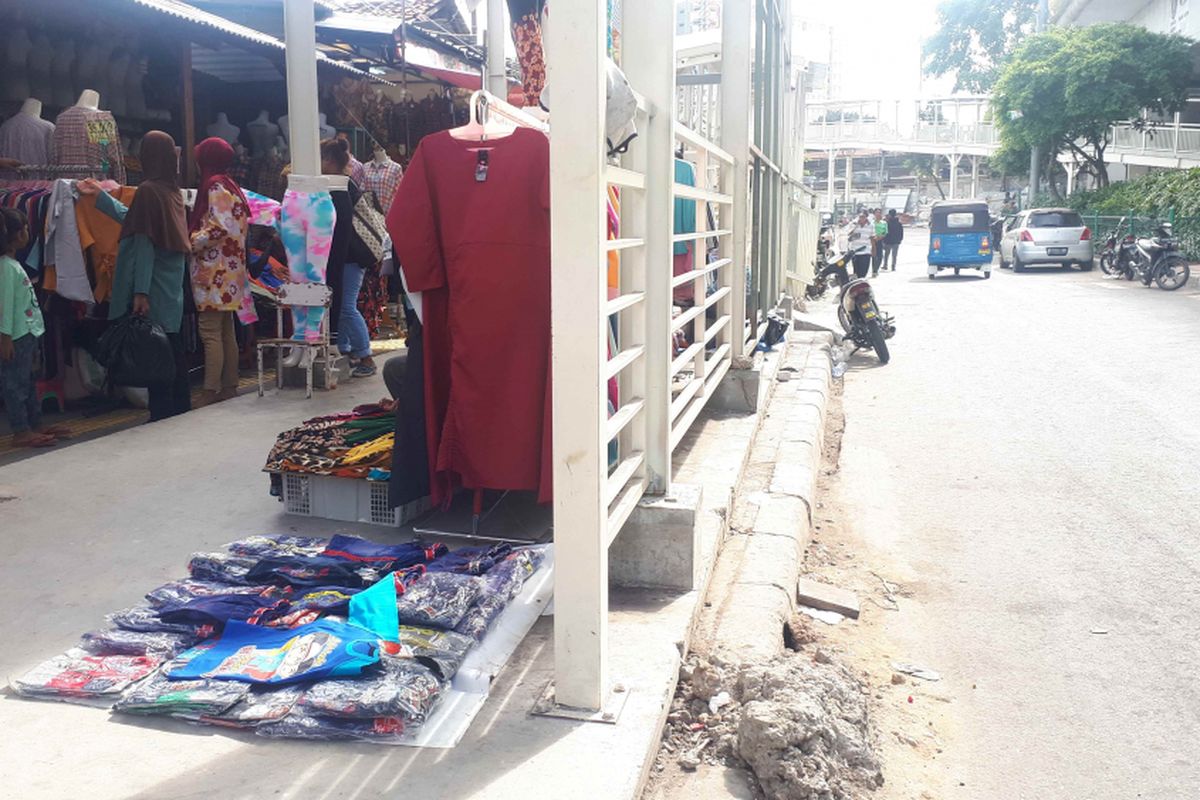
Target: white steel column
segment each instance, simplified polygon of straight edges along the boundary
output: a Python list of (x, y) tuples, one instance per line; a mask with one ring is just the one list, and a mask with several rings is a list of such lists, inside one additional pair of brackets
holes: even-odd
[(978, 197), (979, 191), (979, 177), (978, 173), (979, 163), (979, 156), (972, 155), (971, 158), (971, 198), (973, 199)]
[(847, 155), (845, 163), (845, 179), (844, 202), (848, 203), (852, 202), (853, 161), (853, 155)]
[(827, 193), (828, 199), (828, 209), (831, 213), (836, 205), (835, 192), (836, 162), (836, 150), (831, 147), (828, 158), (828, 189)]
[(288, 0), (284, 5), (285, 50), (290, 146), (293, 174), (301, 176), (320, 175), (318, 96), (314, 4), (313, 0)]
[(751, 81), (754, 3), (750, 0), (725, 0), (722, 6), (721, 109), (721, 147), (733, 156), (732, 186), (728, 191), (734, 196), (729, 228), (733, 229), (731, 258), (732, 318), (732, 356), (744, 355), (746, 337), (746, 273), (750, 242), (750, 152), (752, 115), (751, 102)]
[(607, 340), (605, 306), (607, 295), (604, 242), (606, 238), (605, 121), (606, 93), (605, 6), (597, 1), (559, 6), (552, 25), (547, 26), (547, 83), (564, 91), (556, 107), (550, 147), (552, 258), (553, 481), (556, 574), (554, 627), (555, 699), (558, 705), (598, 710), (608, 690), (607, 641), (608, 572), (607, 505), (603, 496), (607, 473), (607, 449), (605, 445)]
[[(667, 2), (626, 3), (623, 10), (622, 65), (631, 84), (649, 103), (648, 129), (640, 133), (636, 146), (645, 151), (644, 230), (646, 343), (646, 462), (649, 493), (662, 494), (670, 491), (671, 473), (671, 393), (672, 329), (671, 325), (673, 242), (674, 127), (675, 87), (674, 7)], [(696, 264), (702, 264), (703, 241), (691, 244), (697, 253)], [(708, 175), (701, 169), (697, 175), (697, 184), (703, 186)]]
[(508, 95), (505, 62), (505, 48), (508, 35), (505, 12), (505, 0), (487, 0), (486, 57), (487, 90), (499, 98), (507, 100)]
[(949, 199), (957, 199), (958, 171), (960, 156), (957, 154), (952, 154), (948, 156), (950, 164), (949, 193), (950, 191)]
[(1067, 194), (1070, 195), (1074, 193), (1076, 180), (1079, 167), (1077, 163), (1073, 162), (1065, 163), (1065, 167), (1067, 175)]

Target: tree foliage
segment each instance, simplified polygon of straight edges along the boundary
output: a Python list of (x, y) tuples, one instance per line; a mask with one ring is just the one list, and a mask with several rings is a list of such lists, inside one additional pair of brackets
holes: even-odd
[(1012, 53), (993, 91), (993, 107), (1001, 135), (1002, 149), (1012, 154), (1036, 146), (1053, 158), (1066, 152), (1104, 187), (1109, 181), (1103, 154), (1110, 143), (1112, 124), (1126, 120), (1140, 120), (1143, 107), (1156, 115), (1170, 114), (1183, 106), (1192, 74), (1191, 40), (1182, 36), (1156, 33), (1125, 24), (1114, 23), (1082, 28), (1053, 28), (1028, 38)]
[(923, 45), (923, 61), (925, 72), (936, 77), (952, 73), (956, 75), (956, 91), (988, 92), (996, 81), (1005, 62), (1022, 38), (1032, 32), (1036, 13), (1037, 0), (942, 0), (937, 9), (937, 30)]
[(1200, 169), (1159, 171), (1130, 181), (1114, 183), (1107, 187), (1073, 194), (1068, 201), (1072, 208), (1105, 214), (1122, 215), (1132, 211), (1137, 214), (1165, 216), (1168, 209), (1173, 209), (1179, 214), (1187, 216), (1200, 216)]

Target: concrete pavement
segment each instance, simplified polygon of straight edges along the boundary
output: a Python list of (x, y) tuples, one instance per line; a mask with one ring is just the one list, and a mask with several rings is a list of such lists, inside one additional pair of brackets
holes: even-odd
[(844, 383), (845, 432), (841, 476), (853, 523), (877, 555), (886, 556), (914, 597), (901, 614), (886, 615), (885, 634), (907, 658), (939, 670), (960, 733), (939, 758), (955, 789), (945, 796), (977, 799), (1050, 798), (1194, 798), (1200, 786), (1200, 642), (1200, 510), (1194, 490), (1200, 440), (1193, 414), (1200, 385), (1200, 286), (1196, 281), (1174, 294), (1105, 278), (1100, 272), (1041, 270), (1019, 275), (997, 269), (987, 282), (971, 273), (924, 277), (924, 232), (913, 230), (903, 244), (901, 270), (875, 280), (879, 304), (898, 318), (890, 365), (881, 368), (869, 352), (852, 358)]

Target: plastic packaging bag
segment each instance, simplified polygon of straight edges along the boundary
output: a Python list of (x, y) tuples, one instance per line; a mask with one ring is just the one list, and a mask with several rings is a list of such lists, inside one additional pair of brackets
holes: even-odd
[(357, 719), (322, 717), (315, 717), (294, 711), (278, 722), (259, 725), (255, 734), (270, 738), (285, 738), (330, 741), (354, 740), (388, 744), (400, 744), (403, 740), (405, 729), (403, 720), (398, 718)]
[(93, 655), (108, 656), (106, 655), (155, 656), (162, 658), (172, 658), (195, 644), (198, 638), (193, 634), (133, 631), (118, 629), (88, 632), (81, 637), (80, 648)]
[(23, 696), (72, 702), (113, 701), (130, 685), (152, 673), (161, 663), (161, 658), (150, 656), (95, 656), (76, 648), (41, 664), (11, 684)]
[(226, 594), (248, 594), (277, 597), (288, 594), (286, 589), (274, 586), (250, 586), (203, 580), (183, 579), (163, 584), (145, 595), (145, 599), (155, 608), (185, 603), (195, 598)]
[(97, 343), (96, 360), (107, 369), (108, 380), (112, 385), (142, 387), (170, 382), (175, 374), (175, 361), (172, 347), (163, 328), (147, 317), (130, 314), (118, 320), (106, 330)]
[(304, 689), (298, 686), (264, 687), (253, 686), (244, 697), (231, 707), (215, 715), (203, 715), (200, 721), (219, 726), (237, 728), (253, 728), (261, 724), (275, 722), (287, 716), (304, 693)]
[(114, 712), (148, 715), (167, 715), (195, 720), (206, 714), (218, 714), (230, 708), (248, 694), (249, 686), (240, 682), (212, 680), (171, 681), (160, 671), (147, 679), (129, 688), (113, 707)]
[(399, 643), (380, 642), (384, 656), (414, 659), (419, 663), (432, 669), (437, 676), (446, 681), (451, 680), (475, 643), (475, 639), (449, 631), (401, 625), (399, 631)]
[(483, 584), (477, 577), (449, 572), (430, 572), (409, 586), (397, 600), (397, 609), (401, 623), (418, 626), (452, 629), (462, 620), (482, 590)]
[(369, 719), (383, 717), (399, 717), (414, 725), (422, 724), (426, 720), (440, 698), (445, 688), (430, 669), (412, 660), (388, 657), (383, 659), (381, 672), (356, 679), (319, 681), (308, 690), (298, 704), (306, 713), (317, 716)]
[(222, 552), (193, 554), (189, 562), (189, 572), (193, 579), (243, 585), (254, 582), (247, 579), (247, 575), (257, 562), (257, 558), (240, 556)]
[(252, 535), (226, 545), (226, 550), (236, 555), (251, 557), (265, 557), (287, 555), (314, 556), (323, 552), (330, 541), (322, 538), (287, 535)]
[(106, 618), (109, 623), (121, 629), (130, 631), (172, 633), (191, 635), (198, 640), (211, 636), (214, 631), (212, 625), (189, 622), (167, 622), (161, 619), (156, 609), (146, 605), (140, 605), (110, 614)]

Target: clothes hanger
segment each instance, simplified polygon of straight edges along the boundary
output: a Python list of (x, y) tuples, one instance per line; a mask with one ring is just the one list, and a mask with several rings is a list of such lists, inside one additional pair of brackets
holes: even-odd
[(484, 141), (489, 138), (502, 138), (513, 133), (517, 127), (497, 115), (494, 117), (488, 112), (489, 102), (485, 94), (481, 91), (477, 91), (471, 95), (470, 106), (470, 121), (465, 125), (449, 130), (450, 135), (454, 138), (462, 140), (473, 140)]

